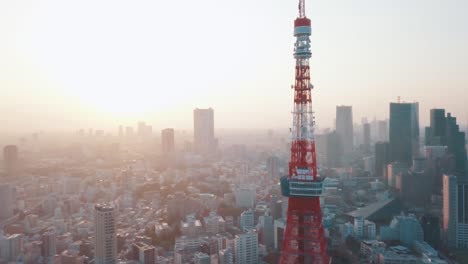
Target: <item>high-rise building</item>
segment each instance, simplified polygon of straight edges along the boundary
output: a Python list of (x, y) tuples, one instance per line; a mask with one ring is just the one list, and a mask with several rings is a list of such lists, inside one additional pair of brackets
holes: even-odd
[(164, 155), (168, 155), (174, 153), (175, 149), (174, 134), (174, 129), (170, 128), (166, 128), (168, 129), (163, 129), (161, 132), (161, 136), (162, 154)]
[(390, 144), (391, 160), (394, 161), (407, 163), (408, 165), (412, 163), (412, 158), (420, 155), (419, 150), (419, 103), (390, 103)]
[(11, 185), (7, 184), (3, 184), (1, 185), (0, 186), (0, 200), (2, 204), (0, 207), (0, 221), (3, 220), (7, 219), (13, 216), (14, 205), (15, 201), (15, 191), (13, 187)]
[(259, 222), (261, 229), (261, 240), (262, 242), (266, 247), (271, 249), (274, 248), (274, 225), (273, 218), (270, 213), (268, 209), (264, 215), (259, 217)]
[[(445, 116), (445, 109), (432, 109), (430, 112), (430, 117), (431, 121), (430, 126), (425, 128), (425, 144), (426, 142), (425, 153), (429, 161), (435, 171), (435, 184), (440, 184), (441, 174), (438, 170), (442, 170), (447, 173), (456, 175), (459, 182), (464, 181), (468, 181), (467, 175), (468, 171), (467, 166), (467, 153), (465, 143), (465, 133), (461, 131), (456, 119), (449, 113)], [(444, 158), (446, 165), (443, 164), (439, 158)]]
[(116, 227), (116, 214), (115, 209), (112, 205), (108, 204), (96, 204), (94, 210), (94, 219), (95, 229), (94, 234), (95, 256), (95, 264), (117, 264), (117, 250)]
[(124, 129), (122, 125), (121, 124), (118, 128), (118, 135), (121, 139), (124, 135)]
[(5, 172), (7, 177), (13, 177), (17, 176), (20, 164), (19, 165), (18, 148), (16, 145), (8, 145), (4, 147), (3, 152), (4, 164)]
[(430, 109), (430, 126), (426, 127), (425, 134), (425, 145), (430, 146), (444, 146), (447, 144), (446, 139), (446, 131), (447, 133), (446, 124), (445, 109)]
[(245, 231), (248, 230), (253, 229), (255, 225), (255, 215), (253, 211), (254, 210), (249, 209), (249, 210), (242, 212), (240, 218), (240, 224), (241, 230)]
[(375, 165), (376, 177), (383, 178), (386, 174), (386, 170), (387, 166), (390, 161), (390, 146), (388, 142), (377, 142), (375, 145)]
[(378, 140), (381, 141), (388, 141), (388, 122), (385, 120), (378, 122)]
[(54, 230), (49, 230), (42, 235), (41, 239), (42, 243), (42, 247), (41, 251), (42, 255), (45, 260), (45, 263), (53, 263), (53, 259), (56, 254), (56, 234)]
[(336, 106), (336, 131), (340, 137), (343, 149), (344, 155), (348, 155), (353, 152), (354, 142), (353, 118), (352, 110), (352, 106)]
[(458, 182), (457, 176), (451, 175), (444, 175), (443, 180), (443, 222), (442, 228), (444, 237), (448, 247), (451, 248), (464, 249), (468, 249), (468, 184)]
[(12, 262), (16, 263), (18, 259), (17, 259), (23, 250), (23, 235), (21, 234), (14, 234), (9, 236), (3, 237), (3, 233), (0, 236), (0, 242), (1, 248), (0, 255), (2, 259), (8, 263), (8, 262)]
[(338, 168), (342, 166), (343, 164), (344, 153), (343, 150), (342, 138), (340, 136), (336, 131), (334, 131), (326, 135), (326, 156), (325, 163), (326, 161), (326, 166), (330, 168)]
[(256, 198), (256, 190), (254, 187), (248, 186), (240, 186), (240, 187), (236, 189), (234, 194), (235, 194), (236, 205), (237, 207), (246, 208), (252, 208), (255, 206)]
[(276, 219), (274, 222), (274, 248), (277, 250), (281, 251), (282, 244), (283, 244), (284, 237), (284, 233), (286, 226), (285, 218), (279, 218), (281, 219)]
[(371, 128), (370, 123), (366, 123), (364, 124), (363, 125), (363, 151), (367, 153), (371, 151)]
[(209, 255), (206, 254), (201, 252), (197, 252), (194, 256), (194, 264), (209, 264), (211, 263), (211, 259)]
[(225, 248), (227, 249), (220, 250), (218, 254), (219, 256), (219, 264), (234, 264), (234, 254), (232, 249), (230, 248)]
[(275, 156), (270, 156), (269, 158), (268, 156), (267, 163), (268, 179), (271, 180), (278, 180), (280, 176), (279, 173), (279, 158)]
[(193, 111), (194, 117), (194, 145), (195, 151), (201, 154), (212, 154), (216, 150), (217, 144), (214, 134), (214, 112), (212, 108), (204, 109), (198, 109), (198, 108)]
[(460, 131), (459, 126), (455, 117), (448, 113), (446, 119), (446, 133), (448, 152), (454, 156), (455, 162), (455, 168), (454, 173), (458, 178), (458, 183), (468, 183), (467, 170), (467, 153), (466, 146), (465, 133)]
[(155, 247), (154, 247), (142, 242), (136, 242), (132, 244), (132, 246), (133, 260), (138, 261), (139, 264), (154, 264), (155, 262), (156, 251)]
[(134, 135), (134, 131), (133, 127), (129, 126), (128, 125), (125, 129), (125, 133), (126, 137), (133, 137)]
[(235, 239), (234, 252), (235, 250), (235, 264), (258, 264), (258, 235), (254, 230), (250, 230), (246, 232), (236, 236)]

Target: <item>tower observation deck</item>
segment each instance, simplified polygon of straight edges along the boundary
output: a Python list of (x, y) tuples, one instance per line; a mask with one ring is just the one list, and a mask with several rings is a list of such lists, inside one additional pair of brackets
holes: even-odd
[(331, 260), (327, 252), (327, 242), (322, 224), (322, 216), (319, 199), (323, 189), (323, 178), (319, 177), (317, 167), (314, 131), (315, 121), (312, 109), (312, 88), (309, 61), (312, 55), (311, 51), (310, 38), (312, 32), (311, 27), (311, 20), (305, 16), (305, 0), (299, 0), (299, 16), (294, 23), (294, 35), (296, 39), (294, 47), (294, 57), (296, 61), (295, 72), (293, 119), (291, 131), (291, 156), (289, 164), (289, 174), (281, 178), (281, 187), (283, 196), (289, 197), (288, 204), (287, 219), (280, 264), (289, 264), (309, 263), (314, 264), (329, 264)]

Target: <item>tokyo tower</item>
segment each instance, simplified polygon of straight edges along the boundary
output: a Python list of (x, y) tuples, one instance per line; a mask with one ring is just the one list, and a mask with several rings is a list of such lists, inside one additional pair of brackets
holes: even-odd
[(280, 264), (297, 264), (301, 263), (314, 264), (329, 264), (331, 260), (327, 252), (327, 241), (322, 224), (322, 216), (319, 197), (322, 193), (324, 179), (319, 177), (317, 169), (314, 129), (315, 123), (312, 107), (312, 92), (313, 86), (310, 81), (310, 71), (309, 60), (312, 56), (310, 43), (311, 29), (311, 20), (305, 16), (305, 0), (299, 0), (299, 16), (294, 23), (294, 35), (296, 39), (294, 50), (294, 58), (296, 59), (294, 93), (293, 124), (291, 131), (292, 135), (291, 154), (289, 165), (289, 175), (281, 178), (281, 187), (283, 196), (289, 197), (286, 226)]

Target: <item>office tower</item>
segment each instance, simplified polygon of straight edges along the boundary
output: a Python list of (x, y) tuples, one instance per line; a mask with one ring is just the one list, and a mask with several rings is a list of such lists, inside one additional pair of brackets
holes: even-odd
[(344, 155), (347, 156), (351, 154), (353, 150), (354, 144), (353, 116), (352, 111), (352, 106), (336, 106), (336, 131), (340, 137), (343, 148)]
[(17, 259), (23, 250), (23, 235), (21, 234), (14, 234), (9, 236), (3, 237), (3, 233), (1, 236), (0, 234), (0, 242), (1, 248), (0, 255), (2, 259), (8, 263), (12, 262), (15, 263), (17, 262)]
[(122, 125), (121, 124), (118, 128), (118, 135), (121, 139), (124, 135), (124, 130)]
[[(294, 35), (296, 39), (294, 54), (296, 61), (295, 72), (294, 95), (293, 126), (291, 130), (291, 149), (288, 175), (280, 179), (282, 194), (288, 198), (288, 205), (286, 227), (282, 249), (280, 264), (307, 263), (324, 264), (329, 262), (330, 258), (327, 251), (327, 242), (322, 221), (322, 214), (320, 202), (320, 196), (323, 190), (323, 178), (318, 175), (315, 134), (315, 120), (312, 103), (312, 90), (313, 86), (311, 82), (309, 60), (312, 54), (310, 50), (311, 22), (305, 15), (305, 0), (299, 0), (299, 15), (294, 24)], [(347, 131), (344, 135), (348, 136), (351, 132), (351, 143), (345, 142), (352, 149), (352, 131)], [(342, 123), (348, 123), (340, 120), (340, 130)]]
[(198, 108), (193, 111), (194, 117), (194, 147), (196, 152), (200, 154), (213, 154), (216, 149), (216, 140), (214, 136), (214, 112), (212, 108), (204, 109), (198, 109)]
[(194, 264), (209, 264), (211, 263), (211, 259), (209, 255), (206, 254), (201, 252), (197, 252), (194, 256)]
[(383, 178), (386, 174), (386, 170), (387, 166), (390, 161), (390, 146), (388, 142), (377, 142), (375, 145), (375, 165), (376, 177), (381, 178)]
[(7, 184), (4, 184), (0, 185), (0, 199), (1, 203), (0, 210), (0, 221), (3, 220), (7, 219), (13, 216), (13, 212), (15, 201), (15, 193), (14, 188)]
[(269, 180), (278, 180), (280, 175), (279, 174), (279, 158), (275, 156), (269, 156), (267, 160), (267, 166), (268, 176), (267, 176)]
[(354, 234), (357, 239), (361, 239), (364, 238), (364, 218), (362, 217), (355, 217), (354, 220)]
[(156, 251), (155, 247), (154, 247), (142, 242), (136, 242), (132, 244), (132, 246), (133, 260), (138, 261), (139, 264), (154, 264), (155, 262)]
[(446, 132), (448, 152), (454, 156), (455, 162), (455, 169), (454, 173), (458, 178), (458, 182), (461, 183), (461, 182), (468, 183), (467, 174), (467, 153), (466, 146), (465, 133), (460, 131), (459, 126), (455, 117), (452, 117), (450, 113), (448, 113), (446, 119)]
[(168, 129), (163, 129), (161, 132), (161, 136), (162, 154), (165, 155), (169, 155), (173, 153), (174, 153), (175, 149), (174, 134), (174, 129), (170, 128), (166, 128)]
[(235, 264), (258, 264), (258, 234), (254, 230), (250, 230), (240, 235), (236, 235), (234, 248), (235, 254)]
[(326, 135), (326, 166), (329, 168), (338, 168), (343, 166), (343, 162), (344, 156), (342, 140), (339, 134), (335, 131), (332, 132)]
[(425, 168), (425, 159), (415, 159), (413, 167), (409, 170), (407, 170), (396, 175), (396, 185), (395, 187), (398, 192), (399, 196), (404, 203), (411, 206), (424, 206), (429, 202), (432, 190), (432, 180), (427, 172)]
[(390, 103), (390, 143), (391, 161), (404, 162), (410, 165), (413, 157), (419, 156), (419, 103)]
[(363, 123), (363, 151), (367, 153), (371, 151), (371, 127), (369, 123), (365, 123), (364, 125)]
[(388, 122), (386, 121), (379, 121), (378, 124), (378, 137), (379, 141), (388, 141)]
[(129, 126), (127, 126), (125, 130), (125, 133), (126, 137), (132, 137), (134, 136), (134, 132), (133, 127)]
[(8, 145), (4, 147), (3, 152), (4, 164), (5, 172), (7, 177), (13, 177), (17, 176), (17, 175), (19, 168), (18, 147), (15, 145)]
[(242, 212), (240, 218), (240, 224), (241, 230), (245, 231), (248, 230), (253, 229), (255, 225), (255, 217), (254, 213), (250, 208), (249, 210)]
[(236, 205), (237, 207), (246, 208), (252, 208), (255, 206), (256, 200), (256, 190), (254, 187), (248, 186), (240, 186), (239, 188), (235, 189), (235, 195)]
[(446, 139), (446, 131), (447, 133), (446, 124), (445, 109), (430, 109), (430, 126), (426, 127), (425, 136), (425, 145), (430, 146), (444, 146), (447, 144)]
[(439, 248), (441, 239), (440, 226), (440, 221), (439, 217), (432, 215), (423, 215), (420, 220), (424, 233), (424, 241), (428, 243), (430, 245), (435, 248)]
[(284, 232), (286, 228), (286, 225), (285, 218), (279, 218), (281, 219), (276, 219), (274, 222), (274, 246), (275, 250), (281, 251), (284, 239)]
[(265, 213), (264, 215), (259, 217), (259, 222), (261, 230), (261, 240), (262, 242), (266, 247), (271, 249), (274, 248), (274, 225), (273, 218), (270, 213), (269, 208)]
[(44, 233), (41, 238), (42, 243), (42, 247), (41, 251), (42, 255), (45, 260), (45, 263), (53, 263), (53, 259), (57, 252), (56, 251), (56, 234), (54, 230), (49, 230)]
[(442, 228), (444, 237), (448, 247), (450, 248), (463, 249), (468, 249), (468, 184), (458, 182), (457, 176), (451, 175), (444, 175), (443, 180), (443, 223)]
[(137, 133), (139, 136), (143, 136), (146, 125), (146, 123), (144, 122), (138, 122), (137, 127)]
[(425, 142), (428, 147), (434, 147), (447, 146), (447, 153), (452, 156), (454, 164), (454, 168), (446, 168), (446, 171), (458, 176), (458, 181), (467, 181), (467, 153), (466, 148), (465, 133), (461, 131), (456, 119), (449, 113), (445, 116), (445, 109), (432, 109), (430, 112), (431, 121), (430, 126), (426, 128)]
[(115, 220), (116, 216), (115, 208), (111, 205), (107, 204), (96, 204), (94, 210), (94, 219), (95, 229), (94, 234), (95, 256), (95, 264), (117, 264), (117, 252), (116, 229), (116, 224)]
[(234, 254), (232, 249), (230, 248), (225, 248), (227, 249), (220, 250), (218, 254), (219, 256), (219, 264), (234, 264)]

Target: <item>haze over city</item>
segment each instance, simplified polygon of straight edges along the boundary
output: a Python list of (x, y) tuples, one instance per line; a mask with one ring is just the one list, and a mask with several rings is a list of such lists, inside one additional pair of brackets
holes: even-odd
[(468, 106), (468, 22), (466, 1), (285, 0), (111, 1), (16, 0), (0, 2), (0, 216), (0, 264), (468, 264)]
[[(79, 127), (114, 128), (119, 124), (131, 124), (141, 120), (151, 121), (157, 129), (169, 126), (185, 129), (191, 128), (191, 111), (196, 107), (214, 107), (217, 128), (264, 128), (286, 129), (291, 126), (289, 110), (292, 106), (290, 86), (293, 82), (291, 51), (293, 42), (290, 18), (295, 15), (297, 5), (292, 1), (219, 1), (211, 0), (189, 1), (75, 1), (41, 1), (1, 1), (0, 6), (0, 75), (1, 121), (9, 125), (4, 129), (12, 132), (36, 129), (61, 131)], [(464, 124), (468, 119), (468, 110), (462, 93), (466, 90), (468, 61), (468, 23), (465, 13), (468, 8), (467, 1), (452, 0), (376, 1), (367, 0), (357, 1), (335, 0), (307, 2), (308, 16), (312, 18), (312, 81), (317, 99), (314, 106), (319, 128), (333, 127), (335, 105), (353, 105), (356, 121), (363, 117), (383, 119), (389, 115), (388, 102), (396, 101), (398, 96), (407, 102), (419, 101), (422, 113), (434, 107), (449, 108)], [(428, 116), (421, 116), (421, 124), (428, 124)]]

